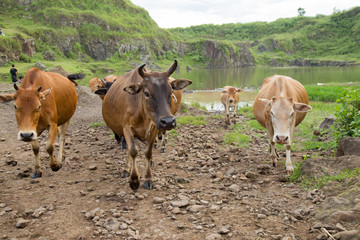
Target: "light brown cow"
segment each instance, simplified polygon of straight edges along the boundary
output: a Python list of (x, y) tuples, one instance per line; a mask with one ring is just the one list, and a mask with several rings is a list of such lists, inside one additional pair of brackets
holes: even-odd
[[(18, 127), (18, 139), (27, 142), (31, 142), (32, 148), (35, 155), (35, 167), (32, 178), (42, 177), (41, 165), (39, 155), (39, 148), (38, 137), (44, 130), (48, 130), (48, 141), (46, 147), (47, 152), (50, 156), (50, 166), (53, 171), (58, 171), (62, 166), (64, 150), (65, 135), (70, 122), (70, 119), (76, 110), (77, 98), (77, 94), (73, 83), (68, 79), (58, 74), (50, 72), (43, 72), (36, 68), (33, 68), (27, 71), (24, 79), (19, 87), (15, 84), (16, 93), (3, 95), (0, 95), (0, 101), (14, 101), (15, 114)], [(57, 160), (56, 161), (53, 154), (54, 148), (54, 143), (58, 129), (58, 125), (60, 133), (60, 147)]]
[(222, 91), (221, 94), (221, 101), (224, 106), (225, 110), (224, 116), (225, 120), (226, 128), (228, 124), (229, 126), (230, 124), (230, 110), (233, 109), (234, 121), (236, 121), (235, 119), (237, 107), (237, 105), (239, 101), (239, 93), (243, 91), (242, 89), (236, 89), (235, 87), (229, 86), (225, 86)]
[(292, 165), (290, 156), (291, 146), (291, 141), (295, 127), (300, 124), (305, 117), (307, 113), (311, 108), (308, 104), (308, 96), (306, 91), (300, 82), (289, 77), (279, 75), (275, 75), (265, 79), (259, 92), (257, 95), (253, 105), (253, 112), (256, 119), (261, 125), (267, 129), (270, 140), (270, 150), (271, 162), (273, 166), (277, 167), (277, 155), (275, 143), (281, 144), (285, 144), (286, 150), (286, 170), (289, 175), (294, 169)]
[[(104, 80), (103, 80), (99, 78), (92, 78), (89, 82), (89, 86), (92, 92), (95, 92), (100, 89), (104, 89), (108, 90), (111, 86), (114, 81), (116, 80), (117, 76), (113, 75), (109, 75), (104, 78)], [(101, 94), (98, 94), (101, 99), (103, 100), (105, 95), (105, 93)]]
[(130, 187), (134, 190), (138, 189), (140, 184), (136, 161), (136, 157), (138, 153), (135, 143), (135, 137), (145, 140), (147, 144), (145, 152), (145, 156), (147, 160), (146, 168), (145, 181), (144, 185), (146, 189), (152, 189), (151, 171), (150, 167), (154, 142), (159, 130), (170, 130), (176, 126), (176, 122), (171, 112), (170, 106), (173, 90), (180, 90), (189, 85), (191, 81), (184, 79), (178, 79), (170, 83), (169, 76), (174, 72), (177, 67), (176, 59), (174, 63), (166, 72), (143, 72), (144, 64), (134, 70), (120, 77), (116, 81), (106, 94), (103, 102), (102, 109), (103, 118), (110, 129), (119, 135), (123, 135), (128, 145), (128, 151), (127, 168), (121, 173), (122, 177), (128, 177), (130, 174)]

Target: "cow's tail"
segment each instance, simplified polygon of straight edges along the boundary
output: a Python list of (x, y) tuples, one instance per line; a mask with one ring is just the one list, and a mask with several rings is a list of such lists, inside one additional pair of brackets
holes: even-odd
[(75, 86), (78, 86), (78, 83), (74, 81), (76, 80), (83, 79), (85, 76), (86, 75), (82, 73), (78, 73), (76, 74), (71, 74), (67, 76), (69, 77), (67, 77), (70, 81), (74, 83)]

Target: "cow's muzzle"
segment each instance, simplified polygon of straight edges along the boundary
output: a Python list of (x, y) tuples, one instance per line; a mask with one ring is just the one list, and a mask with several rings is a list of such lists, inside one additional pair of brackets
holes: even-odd
[(20, 132), (19, 135), (19, 140), (26, 142), (29, 142), (36, 139), (36, 136), (34, 132)]
[(289, 142), (289, 136), (281, 135), (276, 135), (275, 138), (275, 142), (279, 144), (288, 144)]
[(156, 127), (160, 130), (170, 130), (176, 127), (176, 121), (174, 117), (168, 117), (160, 119), (159, 123), (157, 124), (158, 126)]

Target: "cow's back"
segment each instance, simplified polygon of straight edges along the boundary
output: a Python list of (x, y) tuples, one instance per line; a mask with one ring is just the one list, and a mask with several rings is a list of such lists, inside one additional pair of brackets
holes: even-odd
[(28, 70), (22, 83), (20, 87), (26, 88), (31, 86), (34, 90), (41, 86), (43, 91), (51, 87), (51, 92), (42, 102), (43, 108), (50, 108), (56, 110), (57, 120), (59, 126), (70, 120), (76, 109), (77, 99), (77, 94), (74, 86), (72, 82), (68, 79), (56, 73), (48, 72), (43, 72), (36, 68), (31, 68), (33, 69)]
[(119, 135), (123, 135), (123, 128), (125, 123), (134, 126), (138, 125), (140, 121), (143, 121), (139, 117), (139, 115), (141, 96), (140, 94), (131, 95), (123, 90), (126, 86), (132, 83), (137, 83), (141, 81), (141, 77), (137, 74), (137, 69), (116, 78), (117, 79), (109, 90), (106, 94), (103, 101), (102, 108), (102, 112), (104, 120), (109, 128)]
[[(265, 119), (264, 115), (265, 103), (259, 100), (259, 98), (268, 99), (272, 99), (272, 97), (291, 97), (296, 102), (308, 104), (308, 96), (306, 91), (302, 84), (296, 80), (286, 76), (279, 75), (275, 75), (264, 79), (261, 88), (255, 99), (253, 106), (253, 112), (256, 119), (264, 128), (265, 126)], [(298, 112), (296, 115), (296, 126), (302, 122), (306, 115), (306, 113), (302, 113)]]

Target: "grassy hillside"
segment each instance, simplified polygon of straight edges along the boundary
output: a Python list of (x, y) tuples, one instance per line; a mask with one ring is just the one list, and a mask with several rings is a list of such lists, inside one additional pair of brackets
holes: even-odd
[(248, 42), (253, 45), (252, 50), (258, 63), (267, 63), (260, 61), (269, 58), (279, 58), (287, 60), (297, 58), (311, 58), (335, 60), (351, 60), (360, 61), (360, 7), (356, 7), (348, 11), (336, 12), (329, 16), (319, 15), (315, 17), (299, 17), (279, 19), (273, 22), (258, 22), (242, 24), (204, 25), (194, 26), (187, 28), (179, 28), (169, 29), (170, 32), (177, 35), (182, 39), (188, 41), (197, 41), (200, 39), (212, 39), (217, 41), (238, 42)]

